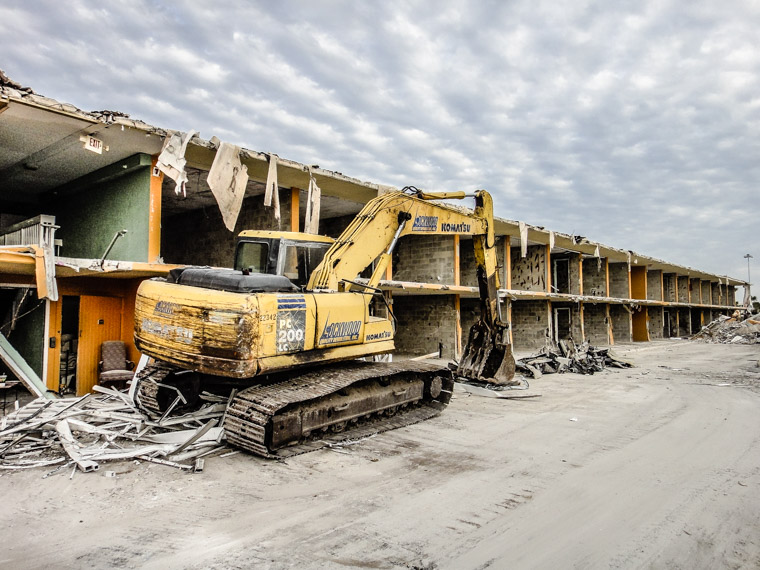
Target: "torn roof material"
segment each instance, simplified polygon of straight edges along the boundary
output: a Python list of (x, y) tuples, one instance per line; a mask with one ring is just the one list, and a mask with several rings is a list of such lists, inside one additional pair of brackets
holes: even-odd
[[(17, 188), (33, 193), (41, 193), (76, 179), (95, 170), (138, 153), (157, 155), (162, 151), (166, 137), (176, 132), (131, 118), (125, 113), (109, 110), (86, 112), (72, 105), (42, 96), (12, 80), (0, 71), (0, 120), (10, 128), (0, 129), (0, 180), (6, 188)], [(551, 231), (541, 227), (524, 224), (524, 238), (528, 245), (552, 245), (556, 248), (606, 258), (611, 262), (623, 262), (706, 280), (715, 280), (727, 285), (747, 285), (745, 280), (710, 273), (595, 242), (583, 237)], [(333, 197), (362, 204), (390, 187), (360, 180), (339, 173), (277, 157), (278, 187), (308, 189), (313, 181), (317, 183), (324, 197)], [(207, 171), (211, 169), (221, 143), (216, 139), (206, 140), (198, 136), (190, 136), (184, 156), (187, 167)], [(270, 170), (270, 153), (241, 148), (239, 153), (240, 161), (247, 169), (249, 178), (266, 184)], [(48, 120), (49, 138), (39, 144), (24, 142), (18, 134), (23, 132), (35, 110), (55, 114)], [(96, 137), (109, 147), (109, 152), (82, 158), (81, 153), (69, 153), (69, 148), (84, 134)], [(497, 235), (507, 235), (513, 239), (512, 245), (521, 245), (521, 222), (497, 217), (495, 223)], [(44, 164), (55, 160), (59, 161), (55, 172), (45, 172)], [(50, 145), (49, 137), (58, 141)], [(15, 126), (16, 134), (10, 134)]]

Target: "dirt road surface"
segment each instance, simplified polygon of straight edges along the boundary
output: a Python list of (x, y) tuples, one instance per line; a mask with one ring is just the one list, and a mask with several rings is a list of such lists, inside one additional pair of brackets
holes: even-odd
[[(378, 435), (342, 449), (326, 449), (275, 463), (243, 454), (208, 460), (203, 474), (188, 474), (157, 464), (126, 462), (105, 465), (95, 474), (62, 472), (43, 479), (49, 468), (1, 474), (2, 491), (0, 568), (454, 568), (760, 568), (760, 346), (710, 345), (680, 340), (621, 347), (620, 352), (633, 358), (638, 367), (585, 376), (564, 373), (533, 381), (529, 392), (542, 397), (524, 400), (498, 400), (457, 392), (445, 414), (427, 422)], [(105, 469), (117, 472), (115, 477), (104, 477)]]

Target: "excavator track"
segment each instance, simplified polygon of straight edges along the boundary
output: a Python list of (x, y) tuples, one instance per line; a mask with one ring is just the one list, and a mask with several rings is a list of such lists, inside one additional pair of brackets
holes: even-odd
[(173, 366), (161, 363), (156, 363), (145, 368), (135, 377), (138, 383), (135, 395), (135, 402), (140, 409), (150, 415), (159, 417), (173, 410), (177, 411), (191, 407), (197, 402), (199, 393), (200, 381), (197, 375), (193, 376), (191, 372), (180, 370)]
[(318, 449), (334, 443), (362, 437), (416, 423), (439, 414), (449, 402), (453, 387), (453, 376), (447, 367), (415, 361), (401, 361), (394, 363), (349, 362), (314, 370), (278, 383), (253, 386), (238, 393), (232, 400), (226, 413), (224, 425), (227, 442), (265, 458), (283, 458)]

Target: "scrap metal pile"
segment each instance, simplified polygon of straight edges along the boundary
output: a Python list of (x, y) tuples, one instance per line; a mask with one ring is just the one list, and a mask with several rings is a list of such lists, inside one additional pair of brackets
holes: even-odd
[(690, 337), (691, 340), (700, 340), (710, 343), (733, 344), (756, 344), (760, 343), (760, 314), (752, 315), (742, 320), (740, 313), (737, 310), (732, 317), (722, 315), (704, 327), (697, 333)]
[(601, 349), (591, 346), (587, 341), (577, 346), (570, 340), (547, 345), (540, 350), (537, 355), (519, 359), (516, 363), (516, 369), (525, 375), (534, 378), (538, 378), (545, 374), (571, 372), (581, 374), (592, 374), (603, 371), (608, 366), (620, 368), (632, 367), (633, 363), (617, 354), (610, 348)]
[(222, 420), (227, 404), (226, 399), (203, 393), (204, 405), (195, 412), (180, 416), (151, 416), (139, 411), (126, 393), (97, 386), (96, 392), (83, 397), (54, 400), (37, 399), (0, 420), (0, 470), (56, 466), (51, 474), (67, 467), (87, 472), (99, 470), (100, 462), (130, 459), (158, 463), (190, 471), (198, 472), (203, 470), (204, 458), (224, 451)]

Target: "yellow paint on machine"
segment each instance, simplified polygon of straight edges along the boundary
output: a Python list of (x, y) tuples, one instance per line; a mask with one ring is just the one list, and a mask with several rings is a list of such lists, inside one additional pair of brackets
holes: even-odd
[(318, 348), (324, 348), (364, 342), (364, 325), (367, 315), (367, 296), (360, 293), (341, 293), (339, 294), (323, 294), (315, 297), (317, 308), (317, 322), (315, 343)]
[(389, 320), (369, 315), (368, 304), (371, 296), (359, 293), (314, 294), (310, 293), (234, 293), (160, 282), (146, 281), (140, 285), (135, 306), (135, 336), (139, 349), (150, 356), (182, 367), (212, 374), (243, 378), (305, 364), (393, 351), (393, 330)]

